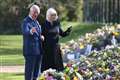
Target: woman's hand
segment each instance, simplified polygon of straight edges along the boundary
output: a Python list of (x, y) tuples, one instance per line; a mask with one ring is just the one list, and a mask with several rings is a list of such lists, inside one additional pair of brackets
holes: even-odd
[(70, 26), (66, 31), (66, 33), (70, 33), (72, 30), (72, 26)]

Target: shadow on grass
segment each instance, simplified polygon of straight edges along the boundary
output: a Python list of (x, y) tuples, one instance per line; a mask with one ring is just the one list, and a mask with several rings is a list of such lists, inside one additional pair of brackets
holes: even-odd
[(25, 74), (21, 73), (0, 73), (0, 80), (24, 80), (24, 76), (23, 75)]
[(22, 53), (22, 49), (12, 49), (4, 48), (0, 48), (0, 55), (11, 55), (15, 54), (22, 55), (23, 51)]
[(25, 74), (23, 73), (17, 73), (13, 75), (17, 76), (23, 76)]

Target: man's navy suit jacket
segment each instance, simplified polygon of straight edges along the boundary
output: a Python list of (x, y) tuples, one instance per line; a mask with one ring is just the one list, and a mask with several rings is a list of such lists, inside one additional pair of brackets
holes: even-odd
[[(23, 55), (26, 56), (41, 55), (42, 51), (41, 42), (40, 36), (41, 38), (41, 27), (38, 22), (37, 20), (32, 20), (32, 17), (31, 19), (28, 15), (24, 20), (22, 26), (23, 41)], [(32, 34), (30, 30), (31, 30), (32, 27), (35, 27), (37, 31), (38, 32), (36, 32)]]

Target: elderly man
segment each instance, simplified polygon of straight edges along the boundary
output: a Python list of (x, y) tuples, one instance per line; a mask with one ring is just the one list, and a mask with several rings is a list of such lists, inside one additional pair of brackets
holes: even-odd
[(24, 20), (22, 25), (23, 41), (23, 53), (25, 60), (25, 80), (37, 80), (38, 76), (40, 71), (39, 72), (40, 68), (41, 60), (42, 51), (41, 42), (43, 38), (42, 36), (41, 38), (41, 27), (36, 19), (37, 19), (38, 15), (39, 15), (40, 11), (39, 7), (37, 5), (33, 5), (30, 9), (29, 16), (27, 16)]

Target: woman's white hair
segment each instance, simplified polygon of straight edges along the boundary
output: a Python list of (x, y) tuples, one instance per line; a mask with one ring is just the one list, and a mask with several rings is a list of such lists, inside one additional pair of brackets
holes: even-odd
[(56, 19), (55, 20), (59, 19), (58, 18), (56, 10), (53, 8), (49, 8), (46, 13), (46, 20), (47, 20), (51, 22), (50, 19), (49, 19), (52, 14), (55, 14), (56, 15)]
[(32, 5), (32, 7), (30, 7), (30, 12), (33, 12), (35, 8), (38, 12), (39, 15), (40, 12), (40, 10), (39, 6), (36, 5)]

